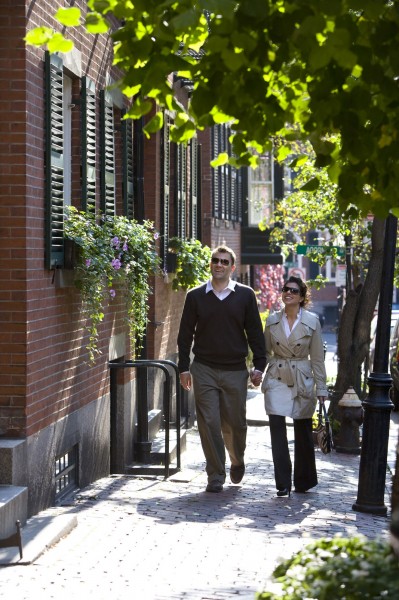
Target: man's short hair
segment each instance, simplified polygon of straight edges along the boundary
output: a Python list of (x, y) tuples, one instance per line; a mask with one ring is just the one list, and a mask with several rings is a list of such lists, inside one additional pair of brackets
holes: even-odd
[(228, 253), (231, 257), (232, 265), (234, 265), (236, 261), (236, 255), (234, 251), (229, 247), (225, 245), (220, 245), (212, 250), (212, 256), (217, 253)]

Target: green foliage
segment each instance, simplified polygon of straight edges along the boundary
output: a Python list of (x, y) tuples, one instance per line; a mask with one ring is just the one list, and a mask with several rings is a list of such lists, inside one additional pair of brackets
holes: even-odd
[(119, 294), (123, 299), (126, 309), (126, 317), (129, 329), (132, 354), (140, 350), (147, 323), (148, 300), (151, 290), (148, 277), (158, 273), (159, 261), (155, 251), (155, 240), (157, 236), (150, 221), (141, 224), (122, 216), (103, 216), (98, 223), (93, 213), (79, 212), (73, 207), (67, 207), (65, 219), (65, 237), (75, 242), (79, 249), (75, 283), (82, 295), (83, 309), (86, 320), (85, 327), (89, 334), (89, 342), (86, 348), (89, 352), (90, 362), (94, 363), (98, 352), (99, 324), (104, 320), (104, 307)]
[[(337, 195), (342, 211), (353, 204), (364, 214), (386, 216), (389, 210), (399, 215), (397, 192), (399, 185), (399, 171), (396, 167), (399, 157), (399, 94), (398, 77), (399, 13), (396, 2), (384, 0), (322, 0), (257, 0), (197, 0), (130, 2), (123, 0), (89, 0), (85, 26), (91, 33), (102, 33), (108, 26), (107, 16), (114, 15), (122, 24), (112, 35), (114, 42), (114, 62), (121, 70), (120, 88), (129, 97), (134, 98), (131, 116), (137, 119), (148, 101), (174, 111), (181, 124), (171, 128), (174, 141), (189, 139), (199, 129), (228, 120), (234, 128), (231, 163), (237, 165), (256, 165), (257, 157), (253, 151), (264, 152), (272, 139), (290, 140), (294, 139), (309, 140), (316, 155), (316, 166), (327, 166), (331, 179), (337, 186)], [(179, 103), (169, 82), (171, 71), (194, 81), (190, 104), (185, 108)], [(29, 43), (44, 44), (46, 40), (32, 32), (27, 39)], [(315, 178), (304, 183), (304, 189), (318, 190), (319, 180)], [(63, 10), (63, 23), (76, 22), (76, 8), (69, 18)], [(61, 50), (62, 36), (59, 32), (51, 50)], [(340, 145), (334, 145), (328, 138), (332, 134), (340, 134)], [(147, 131), (156, 130), (159, 120), (148, 126)]]
[(175, 290), (187, 290), (203, 283), (210, 277), (210, 270), (209, 266), (211, 258), (211, 249), (207, 246), (202, 246), (201, 241), (192, 239), (187, 240), (176, 237), (169, 239), (169, 250), (176, 255), (176, 274), (171, 286)]
[(354, 600), (393, 598), (397, 597), (399, 586), (399, 569), (398, 560), (387, 542), (380, 540), (369, 540), (365, 537), (343, 538), (336, 537), (332, 539), (321, 539), (311, 544), (291, 558), (278, 565), (273, 574), (274, 579), (281, 585), (282, 593), (266, 592), (256, 594), (256, 600), (325, 600), (337, 599)]
[[(277, 227), (272, 230), (271, 239), (283, 248), (284, 253), (295, 252), (298, 239), (305, 244), (309, 230), (320, 231), (319, 247), (316, 251), (307, 253), (307, 258), (323, 266), (329, 258), (335, 263), (344, 263), (346, 256), (339, 256), (336, 247), (345, 248), (350, 237), (352, 276), (354, 287), (364, 281), (372, 248), (371, 241), (372, 218), (364, 219), (353, 205), (345, 211), (340, 208), (337, 196), (338, 188), (330, 179), (326, 168), (320, 168), (315, 165), (315, 156), (309, 144), (292, 144), (292, 154), (286, 161), (295, 174), (292, 193), (277, 201), (274, 216), (275, 222), (284, 224), (284, 227)], [(318, 189), (313, 194), (304, 190), (304, 182), (318, 178), (319, 184)], [(311, 286), (320, 289), (325, 283), (322, 277), (318, 276), (315, 280), (309, 282)], [(339, 140), (335, 138), (333, 143), (338, 144)]]

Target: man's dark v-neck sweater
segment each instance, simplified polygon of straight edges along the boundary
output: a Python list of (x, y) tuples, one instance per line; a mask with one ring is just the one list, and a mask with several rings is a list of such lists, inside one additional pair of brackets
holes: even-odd
[(206, 294), (206, 283), (191, 290), (187, 293), (178, 336), (179, 360), (179, 372), (189, 371), (191, 346), (194, 340), (193, 353), (196, 361), (214, 368), (224, 370), (244, 370), (246, 366), (246, 358), (248, 354), (248, 344), (253, 353), (253, 363), (256, 369), (263, 371), (266, 365), (266, 356), (264, 336), (261, 321), (254, 291), (248, 286), (236, 283), (235, 288), (225, 299), (221, 300), (211, 291)]

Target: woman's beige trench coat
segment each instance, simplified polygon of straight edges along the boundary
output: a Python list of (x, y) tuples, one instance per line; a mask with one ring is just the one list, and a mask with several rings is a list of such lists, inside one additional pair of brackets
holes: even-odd
[(318, 396), (328, 396), (326, 385), (326, 373), (324, 361), (324, 353), (320, 322), (317, 316), (302, 308), (300, 321), (293, 330), (287, 340), (282, 320), (283, 310), (272, 314), (266, 319), (265, 334), (267, 363), (267, 370), (261, 388), (264, 393), (266, 413), (285, 416), (296, 419), (311, 418), (314, 413)]

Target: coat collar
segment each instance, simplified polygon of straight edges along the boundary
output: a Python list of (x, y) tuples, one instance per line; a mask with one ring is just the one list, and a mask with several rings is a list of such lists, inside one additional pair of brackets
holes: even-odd
[[(314, 330), (316, 329), (317, 319), (318, 318), (315, 314), (308, 311), (302, 308), (301, 315), (301, 323), (306, 325), (310, 327), (310, 328)], [(271, 314), (267, 319), (267, 325), (273, 325), (280, 322), (282, 318), (283, 314), (283, 310), (279, 311)]]

